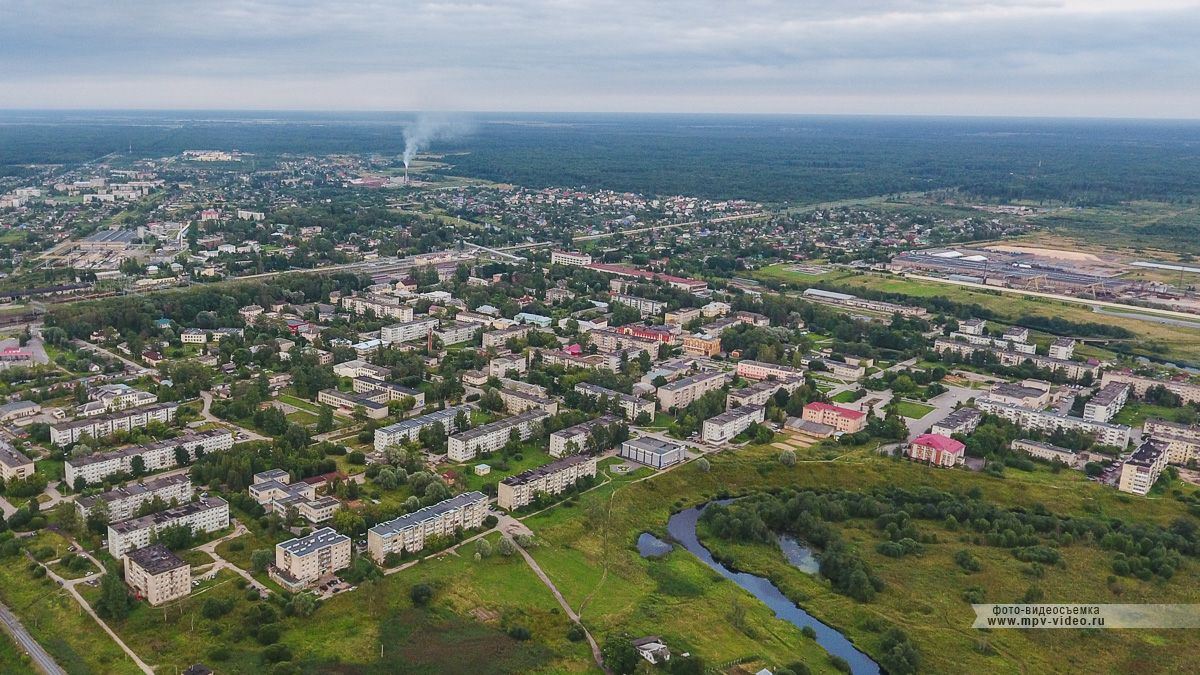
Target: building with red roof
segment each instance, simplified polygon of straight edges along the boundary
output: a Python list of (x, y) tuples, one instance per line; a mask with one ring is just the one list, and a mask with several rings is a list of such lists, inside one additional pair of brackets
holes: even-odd
[(936, 466), (951, 467), (963, 464), (965, 460), (965, 445), (955, 439), (939, 434), (928, 433), (919, 436), (911, 441), (907, 453), (910, 458), (917, 461), (924, 461)]
[(814, 402), (806, 405), (802, 411), (802, 420), (828, 425), (839, 431), (846, 433), (856, 433), (865, 429), (867, 421), (867, 413), (821, 402)]

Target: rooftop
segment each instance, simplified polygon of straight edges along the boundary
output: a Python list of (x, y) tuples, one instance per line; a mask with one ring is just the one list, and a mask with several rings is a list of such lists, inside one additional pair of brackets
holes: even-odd
[(297, 557), (304, 557), (325, 548), (333, 546), (343, 542), (349, 542), (350, 538), (328, 527), (319, 529), (304, 537), (294, 538), (276, 545)]
[(596, 460), (591, 457), (583, 455), (572, 455), (542, 466), (527, 470), (504, 479), (500, 482), (511, 486), (522, 485), (546, 476), (554, 474), (569, 468), (575, 465)]
[(457, 495), (433, 505), (424, 507), (416, 511), (372, 527), (370, 531), (381, 537), (390, 537), (410, 527), (428, 520), (477, 502), (487, 503), (488, 499), (482, 492), (473, 491)]
[(227, 507), (227, 502), (219, 497), (208, 497), (165, 510), (161, 512), (110, 524), (109, 528), (119, 533), (127, 533), (162, 524), (190, 515), (212, 509)]
[(151, 575), (158, 575), (187, 565), (188, 564), (163, 545), (155, 543), (143, 548), (130, 551), (127, 555), (129, 559)]
[(647, 436), (626, 440), (623, 445), (628, 445), (643, 451), (660, 455), (667, 454), (681, 450), (684, 446)]

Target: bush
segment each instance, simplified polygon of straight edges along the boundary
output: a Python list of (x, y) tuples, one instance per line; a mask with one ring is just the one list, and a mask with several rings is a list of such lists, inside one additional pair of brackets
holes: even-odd
[(804, 626), (801, 630), (802, 635), (807, 638), (812, 639), (816, 639), (817, 635), (815, 629), (811, 626)]
[(203, 603), (201, 612), (203, 617), (212, 620), (217, 619), (229, 613), (233, 607), (233, 601), (230, 599), (212, 598), (208, 598)]
[(532, 638), (531, 630), (523, 626), (517, 625), (509, 628), (507, 634), (513, 639), (519, 641), (526, 641)]
[(585, 639), (586, 635), (582, 626), (577, 623), (573, 623), (567, 632), (567, 639), (573, 642), (579, 642)]
[(258, 642), (264, 645), (270, 645), (278, 642), (281, 636), (281, 630), (277, 624), (267, 624), (259, 627), (255, 635)]
[(426, 606), (432, 600), (433, 594), (433, 588), (429, 585), (424, 583), (420, 583), (413, 586), (410, 591), (410, 599), (415, 606)]
[(276, 643), (269, 646), (263, 651), (263, 657), (267, 662), (276, 663), (289, 660), (293, 657), (290, 649), (285, 645)]
[(976, 556), (964, 549), (956, 552), (954, 557), (955, 563), (967, 572), (978, 572), (982, 570), (982, 565)]

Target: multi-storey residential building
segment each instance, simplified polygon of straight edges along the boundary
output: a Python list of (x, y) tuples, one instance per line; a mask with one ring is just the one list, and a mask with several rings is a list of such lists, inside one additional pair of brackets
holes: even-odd
[(953, 411), (946, 417), (940, 421), (933, 424), (931, 428), (931, 433), (946, 436), (957, 434), (967, 435), (973, 432), (978, 426), (982, 419), (982, 413), (974, 408), (963, 407)]
[(164, 528), (179, 526), (188, 526), (194, 531), (211, 532), (225, 528), (229, 525), (229, 512), (228, 503), (217, 497), (208, 497), (146, 516), (110, 523), (108, 527), (108, 550), (113, 557), (118, 559), (131, 550), (149, 546), (155, 533)]
[(438, 319), (430, 317), (431, 318), (413, 319), (392, 325), (383, 327), (380, 331), (380, 340), (386, 343), (400, 343), (427, 339), (430, 333), (435, 331), (438, 326)]
[(80, 497), (74, 502), (81, 517), (86, 519), (99, 504), (103, 503), (103, 509), (107, 512), (109, 521), (118, 521), (132, 518), (141, 505), (156, 498), (166, 503), (184, 503), (192, 500), (194, 492), (190, 478), (185, 473), (151, 479), (140, 483), (132, 483), (96, 495)]
[(652, 418), (655, 412), (655, 403), (651, 401), (589, 383), (583, 382), (575, 385), (575, 391), (597, 401), (603, 400), (608, 402), (617, 401), (626, 418), (633, 422), (638, 416), (644, 413)]
[(436, 424), (441, 425), (447, 435), (453, 434), (457, 429), (456, 418), (460, 413), (469, 418), (473, 409), (470, 404), (452, 406), (416, 417), (403, 420), (395, 424), (376, 429), (374, 439), (374, 450), (381, 452), (388, 447), (401, 445), (405, 443), (417, 440), (421, 431)]
[(531, 332), (538, 328), (531, 324), (520, 324), (507, 328), (493, 331), (485, 332), (482, 339), (482, 346), (485, 348), (499, 348), (503, 347), (511, 340), (518, 340), (524, 338)]
[(1045, 408), (1051, 401), (1051, 387), (1050, 383), (1037, 380), (1025, 380), (1019, 383), (1011, 382), (1002, 382), (995, 385), (989, 390), (987, 397), (995, 401), (1014, 406), (1036, 409)]
[(1027, 439), (1016, 439), (1010, 444), (1011, 450), (1024, 452), (1032, 457), (1049, 461), (1055, 461), (1069, 466), (1074, 464), (1076, 456), (1075, 451), (1051, 444)]
[(89, 400), (101, 403), (103, 411), (108, 412), (123, 410), (155, 403), (159, 399), (156, 395), (150, 392), (139, 390), (121, 383), (103, 384), (89, 390), (88, 395)]
[(481, 526), (488, 510), (488, 497), (482, 493), (477, 491), (464, 493), (392, 520), (376, 525), (368, 530), (367, 545), (368, 552), (377, 563), (383, 564), (389, 553), (417, 552), (424, 548), (427, 538), (434, 536), (449, 536), (458, 530), (470, 530)]
[(412, 322), (414, 314), (413, 307), (394, 297), (378, 295), (368, 295), (364, 296), (351, 296), (341, 298), (341, 304), (344, 309), (354, 314), (365, 314), (369, 311), (373, 312), (376, 317), (385, 317), (395, 319), (401, 322)]
[(753, 405), (764, 406), (778, 390), (784, 389), (790, 392), (795, 390), (801, 382), (797, 380), (780, 381), (776, 380), (761, 380), (741, 389), (732, 389), (727, 396), (727, 410), (738, 406)]
[(451, 436), (448, 440), (448, 457), (451, 461), (460, 462), (469, 461), (479, 454), (497, 451), (506, 445), (514, 431), (520, 440), (525, 440), (531, 437), (542, 422), (550, 416), (546, 411), (538, 409), (528, 411), (512, 417), (503, 419)]
[(1098, 422), (1108, 422), (1119, 413), (1126, 403), (1131, 388), (1127, 383), (1111, 382), (1100, 389), (1085, 405), (1083, 413), (1083, 419)]
[(549, 366), (558, 365), (568, 368), (577, 368), (593, 370), (608, 370), (616, 373), (620, 366), (620, 353), (602, 354), (596, 354), (584, 356), (577, 356), (560, 350), (536, 350), (544, 364)]
[(719, 336), (712, 334), (703, 332), (683, 336), (682, 344), (684, 352), (691, 355), (709, 357), (719, 354), (721, 350), (721, 344)]
[(643, 318), (660, 314), (664, 309), (667, 303), (637, 296), (618, 293), (612, 293), (609, 298), (615, 303), (631, 307), (637, 310)]
[(510, 511), (532, 503), (538, 494), (559, 494), (587, 475), (593, 477), (597, 474), (597, 458), (590, 456), (572, 455), (504, 479), (497, 485), (497, 506)]
[(737, 365), (737, 375), (750, 380), (765, 380), (771, 378), (779, 380), (786, 380), (803, 379), (803, 370), (789, 366), (750, 360), (740, 360)]
[(1188, 404), (1200, 402), (1200, 384), (1195, 384), (1189, 381), (1143, 376), (1128, 372), (1108, 371), (1103, 374), (1102, 385), (1106, 386), (1111, 383), (1116, 382), (1129, 384), (1132, 388), (1135, 396), (1144, 397), (1150, 388), (1161, 385), (1168, 391), (1177, 395), (1181, 398), (1183, 403)]
[(838, 378), (845, 380), (858, 380), (865, 376), (866, 368), (861, 365), (855, 365), (827, 357), (815, 359), (824, 365), (826, 371)]
[(214, 341), (219, 342), (226, 337), (232, 336), (236, 336), (240, 337), (244, 336), (244, 330), (240, 328), (217, 328), (213, 329), (191, 328), (186, 328), (180, 331), (180, 339), (183, 344), (207, 344), (210, 336)]
[(935, 466), (952, 467), (963, 464), (965, 460), (965, 445), (957, 440), (938, 434), (923, 434), (911, 440), (906, 453), (909, 458), (918, 461), (923, 461)]
[(610, 415), (603, 415), (597, 418), (554, 432), (550, 435), (549, 455), (556, 458), (588, 451), (588, 441), (593, 430), (599, 427), (607, 427), (621, 422), (617, 417)]
[(153, 544), (130, 552), (124, 557), (124, 575), (126, 583), (132, 588), (136, 597), (143, 598), (153, 607), (189, 595), (191, 588), (191, 566), (161, 544)]
[(867, 422), (867, 413), (821, 402), (813, 402), (806, 405), (803, 409), (801, 418), (806, 421), (822, 424), (832, 427), (836, 430), (846, 433), (856, 433), (865, 429)]
[(274, 566), (270, 570), (270, 576), (290, 590), (300, 590), (313, 584), (325, 577), (350, 566), (352, 547), (351, 538), (327, 527), (323, 527), (306, 536), (288, 540), (276, 545)]
[(135, 428), (143, 427), (152, 422), (168, 423), (174, 419), (179, 404), (174, 402), (163, 402), (124, 410), (88, 418), (58, 423), (51, 425), (51, 441), (56, 445), (63, 447), (76, 442), (85, 435), (95, 438), (102, 438), (118, 431), (128, 431)]
[(1153, 439), (1148, 439), (1141, 444), (1123, 464), (1118, 483), (1119, 491), (1142, 495), (1146, 495), (1157, 481), (1162, 471), (1167, 466), (1168, 454), (1165, 445)]
[(671, 325), (677, 325), (681, 326), (689, 323), (697, 319), (701, 318), (702, 314), (701, 310), (697, 308), (680, 308), (682, 309), (666, 312), (664, 319), (664, 323)]
[(1169, 463), (1174, 464), (1185, 465), (1193, 461), (1200, 460), (1200, 425), (1187, 425), (1175, 423), (1160, 419), (1151, 418), (1145, 421), (1143, 427), (1143, 437), (1153, 438), (1166, 446)]
[(647, 436), (631, 439), (622, 443), (619, 454), (620, 457), (657, 469), (665, 468), (684, 460), (686, 456), (684, 446)]
[(214, 429), (209, 431), (190, 433), (146, 444), (126, 447), (121, 449), (67, 459), (64, 465), (64, 480), (73, 487), (78, 478), (82, 478), (88, 484), (97, 484), (114, 473), (133, 473), (133, 459), (140, 456), (146, 472), (179, 467), (176, 449), (182, 447), (191, 461), (204, 454), (226, 451), (233, 446), (233, 434), (226, 429)]
[(979, 336), (984, 334), (987, 322), (981, 319), (974, 318), (963, 321), (959, 325), (959, 331), (965, 334)]
[(1073, 357), (1076, 344), (1074, 339), (1066, 337), (1062, 337), (1054, 340), (1049, 347), (1048, 356), (1053, 359), (1064, 360), (1069, 360)]
[(614, 352), (620, 350), (643, 351), (652, 356), (656, 355), (659, 342), (651, 338), (641, 337), (625, 333), (618, 329), (596, 329), (587, 334), (588, 339), (602, 352)]
[(406, 387), (371, 376), (356, 377), (352, 382), (353, 391), (357, 393), (375, 395), (378, 401), (385, 403), (392, 401), (399, 401), (410, 397), (413, 401), (413, 410), (419, 410), (425, 406), (425, 396), (424, 392)]
[(965, 356), (969, 356), (977, 351), (981, 350), (993, 353), (1002, 365), (1009, 366), (1021, 365), (1027, 361), (1040, 368), (1062, 373), (1068, 379), (1077, 380), (1089, 374), (1094, 377), (1099, 373), (1099, 366), (1095, 364), (1059, 359), (1032, 353), (1025, 353), (993, 347), (973, 344), (946, 338), (937, 338), (934, 344), (934, 350), (940, 353), (951, 352)]
[(512, 355), (497, 356), (490, 361), (488, 367), (488, 375), (491, 377), (501, 378), (508, 377), (510, 372), (514, 372), (518, 374), (527, 372), (528, 368), (528, 361), (524, 354), (510, 354)]
[(1123, 448), (1128, 445), (1131, 435), (1131, 430), (1129, 426), (1090, 421), (1051, 411), (1037, 410), (1010, 405), (984, 397), (976, 400), (976, 406), (983, 412), (999, 416), (1027, 429), (1041, 431), (1074, 430), (1093, 435), (1099, 443)]
[(755, 423), (762, 423), (765, 418), (765, 407), (751, 404), (730, 409), (704, 421), (702, 427), (702, 437), (705, 442), (715, 444), (728, 442)]
[(5, 440), (0, 439), (0, 476), (4, 481), (23, 480), (33, 475), (35, 471), (34, 462), (24, 454), (17, 450)]
[(993, 348), (998, 350), (1015, 352), (1027, 354), (1036, 354), (1036, 345), (1032, 343), (1018, 342), (1003, 338), (995, 338), (985, 335), (960, 332), (953, 332), (948, 336), (950, 340), (961, 341), (976, 346)]
[(317, 403), (337, 409), (341, 414), (350, 415), (360, 410), (367, 418), (376, 420), (385, 418), (389, 414), (388, 397), (386, 392), (373, 391), (367, 392), (344, 392), (335, 388), (318, 391)]
[(592, 256), (585, 253), (557, 250), (551, 252), (551, 264), (556, 264), (570, 266), (586, 266), (592, 264)]
[(720, 388), (725, 385), (728, 379), (728, 374), (721, 372), (700, 372), (668, 383), (656, 389), (660, 410), (667, 411), (672, 409), (685, 407), (698, 399), (706, 393)]
[(478, 324), (455, 321), (443, 321), (439, 327), (434, 332), (435, 336), (445, 345), (455, 344), (470, 341), (474, 339), (476, 333), (483, 328)]
[(518, 389), (510, 389), (505, 386), (497, 390), (508, 414), (517, 414), (536, 409), (543, 410), (552, 415), (557, 414), (559, 409), (558, 403), (555, 399), (537, 395)]
[(330, 520), (341, 502), (329, 495), (319, 496), (317, 492), (317, 484), (304, 481), (291, 483), (288, 473), (278, 470), (256, 473), (252, 484), (248, 489), (249, 494), (257, 503), (266, 507), (266, 511), (284, 514), (290, 509), (295, 509), (300, 516), (312, 523), (320, 523)]

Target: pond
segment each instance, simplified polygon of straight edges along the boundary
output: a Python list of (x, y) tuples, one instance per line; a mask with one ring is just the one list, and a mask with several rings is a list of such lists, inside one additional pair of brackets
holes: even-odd
[(668, 531), (671, 537), (710, 568), (750, 593), (774, 611), (776, 616), (800, 628), (810, 627), (816, 632), (816, 642), (828, 652), (847, 661), (855, 675), (878, 675), (881, 669), (869, 656), (859, 650), (839, 631), (821, 622), (792, 602), (768, 579), (742, 572), (734, 572), (715, 560), (709, 551), (699, 541), (696, 532), (696, 526), (704, 506), (685, 510), (671, 516), (668, 523)]
[(647, 532), (642, 532), (637, 541), (637, 548), (640, 555), (645, 558), (656, 558), (667, 554), (673, 549), (672, 545)]
[(783, 555), (789, 563), (806, 574), (815, 575), (819, 573), (819, 562), (812, 549), (805, 544), (787, 535), (780, 535), (778, 539), (778, 544)]

